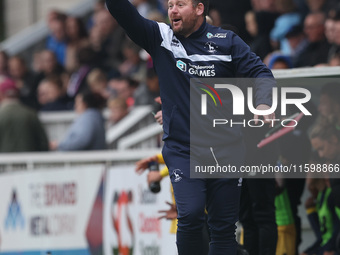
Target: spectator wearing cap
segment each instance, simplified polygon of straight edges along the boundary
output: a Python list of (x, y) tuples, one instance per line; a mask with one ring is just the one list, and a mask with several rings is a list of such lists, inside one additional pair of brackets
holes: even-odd
[(325, 35), (325, 14), (321, 12), (315, 12), (317, 13), (312, 13), (308, 15), (305, 19), (304, 24), (304, 32), (306, 35), (308, 41), (308, 45), (305, 49), (300, 55), (297, 59), (296, 63), (296, 67), (314, 66), (321, 63), (327, 63), (328, 59), (328, 53), (331, 45), (327, 41)]
[(23, 152), (44, 151), (48, 151), (48, 140), (44, 129), (35, 112), (21, 103), (19, 99), (19, 91), (14, 81), (8, 78), (0, 77), (0, 152), (6, 153), (15, 152)]
[(273, 69), (289, 69), (293, 67), (293, 65), (290, 57), (285, 55), (277, 54), (273, 54), (270, 58), (268, 66), (268, 68)]

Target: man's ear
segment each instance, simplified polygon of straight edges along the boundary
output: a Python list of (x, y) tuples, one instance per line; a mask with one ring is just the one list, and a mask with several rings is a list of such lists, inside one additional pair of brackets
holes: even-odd
[(196, 13), (198, 16), (203, 15), (204, 11), (204, 7), (205, 8), (203, 3), (198, 3), (198, 5), (196, 7)]

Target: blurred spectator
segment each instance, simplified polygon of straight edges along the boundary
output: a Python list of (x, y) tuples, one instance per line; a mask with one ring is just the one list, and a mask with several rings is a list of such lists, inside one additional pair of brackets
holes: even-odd
[(161, 22), (166, 23), (166, 19), (165, 18), (163, 14), (162, 16), (162, 13), (157, 10), (154, 10), (150, 12), (149, 13), (147, 17), (148, 19), (153, 20), (157, 22)]
[(135, 43), (130, 40), (128, 40), (126, 44), (123, 46), (123, 50), (124, 60), (119, 66), (119, 71), (122, 76), (129, 76), (141, 81), (145, 80), (145, 64), (140, 57), (140, 54), (141, 48), (135, 44)]
[[(335, 199), (335, 195), (332, 190), (329, 186), (329, 181), (325, 178), (311, 178), (309, 183), (310, 189), (314, 189), (317, 190), (317, 197), (314, 212), (316, 211), (315, 217), (311, 218), (308, 214), (308, 218), (311, 224), (311, 225), (318, 226), (320, 227), (314, 229), (316, 230), (316, 235), (318, 238), (316, 243), (306, 249), (301, 255), (312, 255), (317, 254), (328, 255), (335, 255), (336, 247), (336, 240), (339, 229), (339, 219), (336, 212)], [(309, 213), (312, 210), (308, 210)]]
[(7, 76), (8, 74), (8, 60), (9, 58), (6, 52), (4, 51), (0, 51), (0, 75), (4, 75)]
[(32, 65), (31, 63), (32, 68), (31, 68), (34, 73), (38, 74), (43, 72), (43, 66), (41, 52), (42, 54), (43, 50), (38, 50), (34, 52), (32, 58), (33, 58), (32, 61)]
[(50, 148), (55, 149), (61, 151), (69, 151), (92, 150), (101, 150), (106, 149), (105, 131), (104, 122), (101, 111), (105, 105), (105, 101), (100, 95), (92, 93), (88, 91), (85, 91), (78, 94), (75, 101), (75, 111), (79, 115), (72, 124), (68, 130), (64, 138), (60, 143), (54, 142), (50, 143)]
[(97, 93), (101, 95), (103, 98), (107, 99), (110, 95), (110, 94), (107, 88), (108, 84), (108, 80), (106, 74), (101, 70), (97, 68), (95, 68), (88, 74), (87, 81), (89, 88), (93, 93)]
[(90, 31), (94, 25), (94, 18), (97, 12), (102, 11), (100, 10), (105, 10), (106, 8), (105, 0), (97, 0), (94, 5), (93, 9), (93, 13), (91, 17), (88, 20), (86, 24), (86, 27), (88, 31)]
[(268, 67), (268, 68), (273, 69), (289, 69), (293, 67), (292, 61), (290, 57), (285, 55), (279, 54), (273, 53), (275, 54), (272, 54), (269, 60)]
[(14, 81), (0, 75), (0, 104), (1, 102), (0, 111), (0, 152), (19, 152), (40, 151), (44, 151), (48, 150), (48, 140), (43, 127), (34, 111), (21, 104), (19, 100), (19, 92)]
[(14, 80), (20, 92), (20, 100), (26, 105), (34, 109), (38, 109), (38, 104), (36, 96), (37, 87), (38, 85), (37, 78), (34, 73), (29, 70), (24, 59), (18, 56), (14, 56), (9, 59), (9, 73), (10, 77)]
[(57, 76), (53, 76), (53, 75), (48, 77), (41, 81), (38, 87), (38, 101), (40, 105), (40, 111), (60, 111), (71, 110), (71, 106), (69, 101), (67, 97), (66, 96), (61, 79)]
[(327, 41), (331, 44), (333, 44), (334, 43), (336, 38), (335, 37), (335, 22), (334, 18), (328, 16), (325, 22), (325, 35), (327, 39)]
[(308, 41), (303, 31), (303, 27), (299, 25), (295, 25), (297, 26), (294, 26), (287, 32), (286, 37), (287, 40), (291, 49), (291, 56), (293, 64), (293, 66), (297, 65), (295, 63), (299, 57), (300, 55), (305, 49), (308, 45)]
[(212, 25), (213, 25), (213, 21), (209, 16), (205, 16), (206, 20), (206, 23)]
[(251, 0), (252, 6), (254, 11), (261, 11), (276, 12), (275, 0)]
[(291, 50), (288, 42), (285, 37), (288, 32), (292, 27), (300, 24), (302, 19), (301, 15), (297, 12), (296, 7), (293, 0), (276, 0), (276, 6), (277, 10), (281, 15), (276, 19), (274, 28), (270, 31), (270, 36), (272, 43), (274, 49), (280, 49), (281, 52), (286, 55), (291, 55)]
[(108, 86), (109, 84), (109, 89), (111, 94), (116, 97), (122, 98), (127, 101), (126, 102), (129, 108), (133, 106), (134, 104), (134, 100), (133, 95), (136, 88), (138, 87), (139, 83), (136, 81), (132, 79), (125, 77), (121, 77), (119, 78), (115, 78), (110, 80)]
[(89, 41), (90, 45), (95, 52), (98, 53), (101, 51), (102, 43), (102, 39), (99, 26), (95, 26), (91, 28), (89, 36)]
[(339, 163), (340, 157), (340, 130), (338, 130), (335, 122), (331, 120), (319, 119), (317, 123), (313, 126), (310, 133), (310, 137), (311, 143), (315, 151), (317, 151), (320, 158), (322, 158), (330, 162), (335, 162)]
[(325, 14), (328, 13), (329, 10), (335, 7), (335, 5), (337, 2), (337, 0), (306, 0), (307, 5), (311, 13), (312, 12), (324, 12)]
[[(251, 5), (250, 0), (227, 1), (215, 0), (210, 0), (210, 3), (213, 8), (219, 11), (222, 20), (221, 21), (222, 24), (229, 24), (234, 26), (238, 28), (239, 30), (239, 35), (243, 40), (248, 41), (249, 41), (249, 36), (246, 31), (245, 27), (245, 23), (244, 16), (247, 11), (251, 10)], [(260, 0), (263, 1), (265, 0)]]
[[(91, 31), (91, 46), (95, 41), (95, 47), (93, 48), (96, 52), (96, 53), (102, 64), (102, 68), (110, 69), (118, 66), (118, 64), (122, 59), (121, 51), (122, 47), (125, 37), (125, 33), (115, 20), (110, 14), (106, 8), (95, 13), (94, 20), (94, 25), (91, 30), (94, 29), (96, 30), (93, 35)], [(100, 44), (98, 43), (100, 40)]]
[[(318, 211), (320, 228), (321, 243), (318, 248), (322, 251), (330, 251), (334, 252), (334, 250), (338, 249), (340, 235), (339, 234), (339, 214), (334, 212), (334, 207), (340, 208), (340, 179), (338, 179), (337, 173), (331, 171), (326, 174), (329, 179), (326, 183), (330, 187), (326, 196), (329, 196), (329, 201), (327, 198), (327, 206), (329, 210), (328, 215), (320, 215), (320, 213), (325, 213), (320, 210), (320, 205)], [(311, 142), (313, 147), (320, 157), (324, 159), (333, 166), (340, 163), (340, 131), (336, 122), (328, 119), (319, 119), (319, 122), (311, 129), (310, 136)], [(331, 255), (335, 253), (327, 253)]]
[(117, 123), (126, 116), (128, 115), (128, 106), (126, 102), (127, 101), (122, 98), (118, 98), (113, 97), (109, 98), (107, 105), (110, 112), (109, 119), (110, 125), (113, 125)]
[(328, 57), (329, 61), (337, 54), (340, 53), (340, 9), (334, 19), (328, 18), (326, 24), (326, 36), (329, 43), (332, 44), (332, 45), (328, 53)]
[(54, 74), (55, 75), (61, 75), (64, 73), (64, 69), (57, 61), (56, 55), (55, 55), (53, 51), (47, 50), (43, 50), (41, 53), (40, 59), (41, 63), (41, 69), (43, 77)]
[(52, 18), (49, 22), (50, 35), (48, 36), (46, 44), (46, 48), (54, 52), (56, 56), (59, 63), (63, 66), (65, 66), (66, 58), (66, 49), (67, 47), (65, 25), (65, 17), (56, 16), (56, 18)]
[[(278, 141), (280, 156), (280, 160), (282, 164), (287, 166), (292, 165), (303, 165), (309, 163), (311, 152), (311, 145), (307, 133), (307, 129), (314, 123), (317, 112), (316, 107), (310, 100), (306, 106), (312, 114), (312, 116), (305, 116), (300, 120), (299, 124), (294, 131), (277, 140)], [(296, 232), (296, 245), (295, 249), (298, 255), (298, 247), (302, 240), (301, 221), (298, 212), (298, 207), (301, 202), (300, 200), (304, 190), (305, 182), (304, 178), (295, 179), (291, 178), (284, 179), (285, 188), (287, 192), (292, 215), (293, 215)], [(287, 115), (289, 116), (301, 112), (296, 106), (290, 105), (287, 109)], [(291, 98), (298, 98), (300, 95), (292, 93)]]
[(309, 9), (307, 5), (306, 0), (294, 0), (294, 4), (296, 5), (298, 11), (302, 16), (303, 20), (308, 13), (309, 13)]
[(210, 8), (209, 11), (208, 16), (212, 19), (213, 23), (212, 25), (219, 27), (222, 25), (222, 19), (220, 13), (217, 9), (213, 8)]
[(147, 18), (149, 14), (154, 8), (150, 2), (149, 0), (132, 0), (132, 4), (136, 7), (137, 10), (143, 17)]
[(69, 82), (67, 86), (67, 95), (73, 100), (77, 94), (83, 90), (84, 90), (88, 89), (88, 85), (86, 81), (86, 78), (89, 73), (95, 66), (94, 67), (95, 61), (95, 53), (92, 49), (87, 47), (88, 48), (82, 48), (78, 49), (76, 56), (77, 58), (77, 70), (71, 74), (71, 76)]
[(48, 12), (47, 17), (47, 24), (49, 29), (52, 30), (51, 27), (54, 25), (52, 25), (54, 20), (56, 19), (65, 20), (67, 16), (66, 14), (56, 9), (52, 9)]
[(147, 76), (145, 85), (144, 83), (143, 83), (138, 86), (134, 93), (135, 103), (135, 105), (154, 105), (155, 103), (154, 99), (159, 96), (159, 82), (158, 77), (154, 69), (155, 68), (149, 68), (147, 71)]
[(48, 50), (45, 50), (35, 53), (35, 57), (34, 62), (35, 70), (37, 74), (36, 83), (38, 84), (44, 79), (49, 76), (58, 76), (59, 78), (62, 82), (62, 86), (63, 90), (65, 90), (69, 79), (68, 75), (65, 71), (63, 67), (58, 63), (55, 55), (53, 51)]
[(257, 12), (249, 11), (245, 16), (246, 28), (252, 39), (249, 44), (251, 50), (259, 56), (262, 60), (273, 50), (270, 41), (269, 34), (273, 27), (277, 15), (272, 13), (266, 12)]
[(76, 67), (76, 57), (77, 49), (79, 48), (83, 48), (87, 46), (89, 46), (88, 36), (87, 31), (85, 25), (81, 19), (76, 17), (73, 17), (69, 16), (66, 20), (66, 32), (67, 42), (66, 57), (65, 66), (66, 70), (71, 72), (75, 71)]
[(296, 67), (310, 66), (314, 66), (321, 63), (327, 63), (328, 59), (328, 53), (330, 46), (325, 37), (325, 16), (321, 11), (316, 13), (312, 13), (308, 15), (305, 19), (304, 24), (304, 31), (307, 37), (308, 45), (303, 51), (297, 59), (296, 63)]
[(322, 87), (320, 94), (320, 100), (319, 104), (318, 109), (319, 112), (322, 117), (328, 119), (332, 122), (335, 121), (340, 128), (340, 84), (338, 83), (328, 83)]
[(331, 58), (328, 63), (330, 67), (331, 66), (340, 66), (340, 52), (337, 53), (331, 57)]

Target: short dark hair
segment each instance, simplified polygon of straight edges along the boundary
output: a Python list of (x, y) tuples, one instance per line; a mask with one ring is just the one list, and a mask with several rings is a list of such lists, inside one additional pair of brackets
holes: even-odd
[(82, 97), (82, 100), (86, 105), (88, 108), (92, 108), (101, 110), (102, 109), (106, 106), (106, 101), (104, 97), (97, 93), (94, 93), (89, 90), (86, 89), (82, 91), (78, 94)]
[(202, 3), (204, 6), (204, 11), (203, 13), (204, 17), (208, 15), (209, 4), (209, 0), (192, 0), (193, 5), (196, 6), (200, 3)]

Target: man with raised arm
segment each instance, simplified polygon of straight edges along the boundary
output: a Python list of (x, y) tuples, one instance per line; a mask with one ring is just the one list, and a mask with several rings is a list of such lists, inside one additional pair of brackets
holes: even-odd
[[(236, 254), (235, 226), (238, 216), (240, 189), (240, 183), (238, 179), (196, 179), (190, 178), (190, 132), (190, 78), (208, 77), (213, 78), (232, 77), (273, 78), (270, 70), (266, 68), (260, 60), (239, 37), (232, 32), (207, 24), (205, 19), (208, 9), (208, 0), (168, 0), (168, 13), (170, 25), (145, 19), (137, 11), (127, 0), (106, 0), (107, 6), (110, 12), (134, 42), (142, 47), (152, 56), (155, 68), (159, 78), (163, 118), (164, 139), (163, 157), (168, 168), (174, 190), (178, 213), (177, 248), (180, 255), (203, 255), (201, 230), (205, 221), (204, 208), (208, 210), (208, 222), (211, 234), (210, 255), (231, 255)], [(232, 158), (239, 165), (243, 163), (244, 149), (242, 135), (239, 129), (234, 130), (222, 139), (224, 151), (228, 152), (222, 156), (224, 163)], [(265, 110), (270, 108), (272, 85), (268, 85), (255, 87), (256, 110)], [(273, 118), (274, 114), (264, 115), (265, 122)], [(197, 149), (207, 149), (206, 153), (210, 153), (209, 147)], [(194, 68), (195, 72), (189, 72), (189, 67)]]

